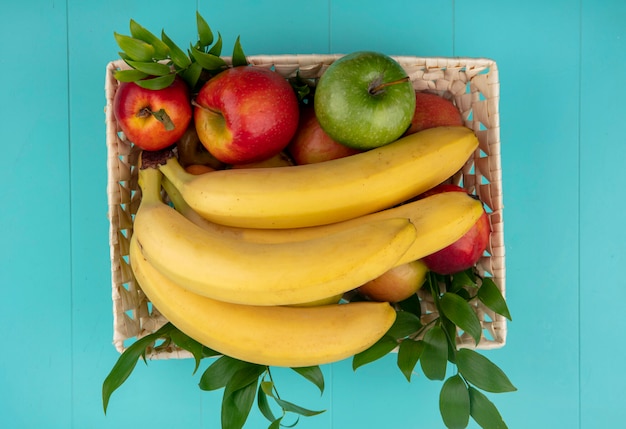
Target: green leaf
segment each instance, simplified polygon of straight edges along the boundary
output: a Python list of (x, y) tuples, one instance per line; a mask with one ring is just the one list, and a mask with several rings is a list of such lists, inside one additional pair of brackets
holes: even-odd
[(399, 306), (403, 311), (412, 313), (419, 317), (421, 316), (421, 306), (419, 298), (417, 294), (413, 294), (408, 298), (398, 303)]
[(266, 371), (267, 367), (266, 366), (243, 362), (246, 364), (238, 369), (226, 383), (224, 395), (226, 396), (251, 384), (256, 382), (261, 375)]
[(222, 51), (222, 45), (223, 43), (221, 34), (218, 31), (218, 38), (216, 42), (207, 53), (218, 56), (220, 56)]
[(440, 309), (446, 317), (461, 329), (469, 334), (474, 339), (476, 344), (480, 341), (482, 329), (479, 319), (474, 310), (466, 300), (456, 294), (447, 292), (440, 299)]
[(471, 272), (468, 270), (453, 274), (450, 288), (447, 290), (450, 292), (456, 292), (465, 287), (476, 287), (475, 278), (470, 276)]
[(161, 36), (162, 40), (168, 47), (170, 51), (170, 57), (175, 66), (181, 69), (185, 69), (191, 65), (191, 60), (184, 51), (177, 46), (166, 34), (163, 30)]
[(203, 346), (202, 353), (203, 357), (207, 358), (208, 357), (218, 357), (222, 355), (220, 352), (216, 351), (205, 346)]
[(313, 383), (313, 384), (317, 386), (321, 394), (323, 394), (325, 385), (324, 381), (324, 377), (322, 372), (319, 366), (310, 366), (308, 367), (297, 367), (291, 368), (296, 372), (306, 379)]
[(143, 88), (154, 90), (158, 90), (166, 88), (172, 84), (176, 77), (176, 74), (168, 74), (170, 75), (163, 76), (147, 79), (136, 81), (135, 83)]
[(164, 76), (170, 74), (171, 70), (169, 66), (165, 64), (150, 61), (146, 62), (138, 61), (127, 60), (126, 62), (133, 68), (142, 72), (148, 75), (157, 76)]
[(173, 122), (165, 110), (165, 109), (162, 108), (157, 111), (152, 111), (151, 113), (158, 121), (162, 123), (167, 131), (171, 131), (175, 129), (175, 126)]
[(130, 21), (130, 31), (133, 38), (141, 40), (149, 44), (153, 47), (155, 52), (154, 55), (157, 60), (166, 59), (169, 53), (169, 47), (162, 41), (152, 33), (132, 19)]
[(449, 429), (462, 429), (466, 428), (469, 422), (470, 412), (470, 398), (467, 386), (460, 375), (457, 374), (447, 379), (444, 383), (440, 392), (439, 403), (440, 412), (445, 425)]
[(195, 362), (195, 367), (193, 373), (194, 375), (196, 373), (199, 367), (201, 360), (204, 356), (204, 346), (200, 343), (185, 334), (177, 329), (175, 329), (170, 332), (170, 337), (174, 343), (179, 347), (189, 352), (193, 355)]
[(210, 71), (214, 71), (222, 69), (227, 67), (226, 63), (223, 59), (218, 56), (211, 54), (203, 52), (192, 46), (191, 45), (190, 50), (191, 56), (201, 65), (203, 69)]
[(424, 344), (424, 348), (420, 357), (420, 362), (422, 370), (429, 380), (442, 380), (445, 378), (448, 356), (448, 344), (445, 333), (441, 327), (437, 325), (427, 331), (423, 338)]
[(232, 57), (232, 63), (233, 67), (244, 66), (248, 64), (247, 59), (240, 42), (240, 36), (238, 36), (234, 45)]
[(138, 340), (131, 345), (122, 353), (105, 379), (102, 388), (103, 407), (105, 415), (110, 398), (113, 392), (123, 384), (128, 378), (134, 369), (139, 359), (145, 356), (145, 352), (147, 347), (152, 345), (157, 340), (166, 336), (173, 329), (173, 325), (167, 323), (157, 331)]
[(181, 72), (181, 76), (185, 81), (190, 88), (195, 88), (201, 76), (203, 68), (196, 62), (193, 62), (188, 68)]
[(273, 383), (270, 381), (262, 381), (259, 387), (257, 395), (257, 405), (259, 409), (263, 415), (268, 421), (273, 422), (277, 420), (270, 407), (265, 390), (267, 388), (271, 392), (273, 388)]
[(196, 18), (199, 43), (201, 50), (213, 43), (213, 34), (206, 20), (202, 17), (198, 11), (196, 11)]
[(103, 406), (105, 415), (111, 394), (125, 382), (135, 368), (136, 364), (145, 352), (146, 347), (152, 343), (155, 339), (145, 337), (131, 345), (121, 354), (110, 372), (104, 381), (102, 388)]
[(502, 370), (487, 358), (475, 351), (470, 349), (462, 349), (457, 352), (457, 365), (461, 374), (468, 382), (481, 389), (490, 392), (497, 393), (515, 391), (516, 389)]
[(487, 277), (483, 279), (481, 287), (478, 290), (477, 296), (482, 303), (497, 314), (501, 315), (511, 321), (512, 319), (506, 302), (501, 292), (495, 283), (491, 278)]
[(484, 429), (507, 429), (507, 427), (495, 405), (483, 394), (476, 389), (470, 386), (469, 388), (470, 404), (470, 416)]
[(418, 316), (410, 312), (402, 311), (398, 311), (396, 314), (396, 319), (386, 335), (390, 336), (397, 340), (402, 339), (413, 334), (423, 327)]
[(445, 333), (448, 344), (448, 361), (452, 363), (456, 363), (457, 339), (457, 326), (451, 321), (443, 315), (440, 314), (441, 326)]
[(204, 372), (201, 377), (199, 384), (200, 389), (205, 390), (216, 390), (225, 387), (226, 385), (237, 371), (249, 364), (248, 363), (228, 356), (222, 356), (214, 361)]
[(291, 412), (302, 416), (309, 417), (321, 414), (325, 412), (325, 410), (312, 410), (299, 406), (288, 401), (283, 400), (278, 398), (279, 397), (274, 397), (274, 399), (281, 408), (287, 412)]
[(252, 407), (256, 395), (259, 378), (266, 370), (266, 366), (244, 362), (243, 366), (237, 370), (227, 382), (225, 388), (223, 396), (221, 413), (222, 429), (241, 429), (245, 423)]
[(396, 340), (392, 337), (386, 335), (369, 348), (364, 351), (354, 355), (352, 365), (354, 371), (361, 366), (372, 362), (381, 358), (393, 350), (398, 344)]
[(155, 50), (153, 46), (141, 40), (128, 36), (117, 33), (113, 33), (118, 45), (130, 59), (137, 61), (151, 61), (155, 55)]
[(424, 341), (414, 341), (408, 339), (400, 342), (397, 359), (397, 365), (409, 383), (415, 367), (424, 349)]
[(285, 412), (292, 412), (307, 417), (317, 415), (326, 411), (322, 410), (316, 411), (307, 409), (294, 404), (288, 401), (283, 400), (278, 397), (279, 396), (274, 394), (273, 383), (267, 382), (261, 385), (263, 392), (268, 396), (272, 397), (276, 402), (283, 410)]
[(281, 426), (281, 422), (283, 417), (280, 417), (272, 422), (268, 428), (269, 429), (279, 429)]
[(123, 82), (135, 82), (139, 80), (143, 79), (149, 76), (149, 75), (143, 72), (133, 69), (128, 70), (117, 70), (114, 72), (114, 76), (118, 81)]
[(468, 291), (468, 290), (462, 288), (458, 290), (453, 293), (468, 301), (470, 301), (472, 297)]
[(120, 58), (126, 61), (127, 60), (133, 60), (129, 56), (122, 51), (118, 51), (118, 56), (119, 54)]

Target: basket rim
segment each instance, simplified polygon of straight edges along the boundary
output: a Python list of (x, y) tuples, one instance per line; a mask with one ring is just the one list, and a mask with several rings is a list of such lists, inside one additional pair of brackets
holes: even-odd
[[(119, 168), (121, 153), (117, 150), (121, 142), (112, 109), (114, 93), (119, 83), (113, 76), (114, 70), (130, 68), (123, 59), (117, 59), (107, 62), (105, 83), (106, 105), (105, 109), (106, 121), (107, 167), (108, 178), (107, 187), (110, 226), (109, 237), (112, 282), (112, 291), (114, 319), (114, 345), (120, 353), (125, 349), (124, 342), (128, 338), (116, 331), (118, 327), (124, 324), (124, 312), (120, 312), (121, 299), (116, 290), (125, 280), (119, 266), (120, 252), (118, 241), (120, 231), (119, 202), (120, 173)], [(495, 103), (494, 121), (495, 125), (489, 129), (490, 144), (499, 149), (501, 144), (498, 107), (499, 99), (499, 84), (497, 64), (495, 60), (485, 57), (447, 57), (439, 56), (423, 57), (403, 55), (388, 55), (405, 67), (416, 68), (425, 72), (456, 69), (470, 71), (472, 76), (480, 75), (484, 69), (489, 69), (485, 75), (486, 84), (495, 86), (497, 90), (491, 98)], [(250, 65), (255, 66), (280, 68), (287, 71), (310, 67), (323, 69), (345, 54), (335, 53), (333, 54), (268, 54), (250, 55), (246, 57)], [(496, 254), (492, 253), (490, 257), (498, 262), (498, 287), (506, 298), (505, 261), (502, 210), (502, 177), (500, 167), (500, 153), (492, 154), (499, 169), (494, 174), (495, 180), (491, 181), (497, 189), (495, 198), (498, 209), (493, 215), (497, 229), (492, 228), (492, 234), (501, 245)], [(481, 341), (477, 349), (493, 349), (502, 347), (506, 344), (507, 320), (497, 314), (496, 320), (492, 321), (498, 333), (493, 340)], [(151, 359), (184, 358), (192, 356), (184, 351), (170, 351), (147, 356)], [(461, 339), (458, 347), (472, 347), (471, 341)], [(228, 65), (231, 65), (231, 57), (222, 57)], [(150, 332), (140, 333), (134, 336), (138, 338)]]

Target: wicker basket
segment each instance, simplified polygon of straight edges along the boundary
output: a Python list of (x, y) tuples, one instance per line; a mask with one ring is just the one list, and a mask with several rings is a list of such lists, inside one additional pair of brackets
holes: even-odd
[[(433, 92), (453, 100), (462, 112), (466, 125), (474, 130), (480, 141), (479, 148), (465, 166), (451, 180), (477, 194), (485, 204), (490, 217), (492, 232), (486, 256), (479, 261), (478, 268), (482, 275), (492, 276), (504, 296), (505, 290), (505, 258), (503, 232), (499, 118), (499, 83), (496, 63), (488, 59), (454, 58), (427, 58), (396, 56), (396, 60), (405, 68), (416, 90)], [(132, 233), (132, 221), (140, 200), (136, 167), (139, 151), (121, 134), (112, 111), (112, 102), (118, 83), (113, 74), (114, 70), (128, 67), (122, 60), (109, 62), (106, 69), (106, 130), (108, 182), (107, 186), (110, 230), (110, 245), (114, 331), (113, 342), (117, 350), (121, 352), (135, 339), (154, 332), (166, 322), (165, 318), (154, 308), (135, 282), (128, 260), (129, 240)], [(302, 78), (318, 78), (339, 55), (278, 55), (274, 56), (249, 56), (248, 61), (255, 66), (272, 68), (285, 77), (295, 76), (298, 71)], [(477, 348), (490, 349), (503, 346), (506, 341), (506, 319), (477, 303), (475, 309), (483, 326), (483, 336)], [(152, 351), (146, 356), (153, 359), (190, 357), (187, 352), (171, 347)], [(437, 313), (429, 294), (419, 293), (426, 319)], [(458, 342), (461, 347), (474, 347), (473, 340), (460, 332)]]

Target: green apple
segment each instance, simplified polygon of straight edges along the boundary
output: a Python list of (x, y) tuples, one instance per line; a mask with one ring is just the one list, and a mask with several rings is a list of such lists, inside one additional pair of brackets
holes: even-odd
[(331, 138), (344, 145), (361, 150), (367, 150), (385, 145), (401, 137), (409, 127), (415, 110), (415, 92), (407, 74), (400, 64), (390, 57), (382, 53), (367, 51), (359, 51), (344, 56), (333, 62), (321, 76), (315, 91), (314, 106), (316, 115), (322, 128)]

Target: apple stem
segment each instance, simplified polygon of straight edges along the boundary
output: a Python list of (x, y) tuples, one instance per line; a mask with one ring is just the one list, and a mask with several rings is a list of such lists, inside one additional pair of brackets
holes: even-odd
[(152, 112), (152, 115), (164, 125), (166, 130), (169, 131), (173, 130), (175, 127), (174, 123), (172, 121), (169, 116), (164, 109), (160, 109), (160, 110), (156, 112)]
[(406, 77), (390, 82), (381, 83), (377, 85), (369, 90), (370, 94), (375, 95), (379, 94), (381, 92), (387, 87), (393, 85), (404, 83), (409, 81), (410, 79), (407, 75)]
[(201, 105), (196, 102), (195, 100), (191, 100), (192, 107), (193, 106), (199, 108), (207, 112), (209, 112), (222, 115), (221, 114), (221, 112), (217, 111)]
[(175, 126), (171, 119), (164, 109), (160, 109), (159, 111), (153, 112), (149, 107), (145, 107), (139, 111), (136, 116), (140, 118), (145, 118), (151, 115), (155, 117), (158, 121), (162, 123), (167, 131), (171, 131), (171, 130), (175, 129)]

